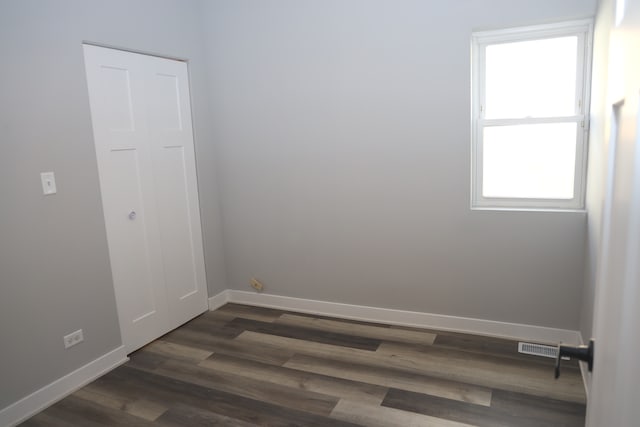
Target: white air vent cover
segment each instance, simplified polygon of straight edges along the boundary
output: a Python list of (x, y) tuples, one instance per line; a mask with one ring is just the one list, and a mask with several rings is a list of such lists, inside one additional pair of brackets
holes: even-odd
[(557, 347), (545, 345), (523, 342), (519, 342), (518, 347), (518, 352), (525, 354), (540, 356), (552, 358), (557, 358)]

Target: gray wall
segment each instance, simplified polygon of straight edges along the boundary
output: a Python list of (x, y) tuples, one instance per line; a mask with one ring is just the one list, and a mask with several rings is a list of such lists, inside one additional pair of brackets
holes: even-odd
[[(120, 339), (101, 206), (81, 43), (85, 40), (189, 59), (193, 93), (194, 119), (208, 280), (211, 294), (224, 290), (226, 282), (221, 255), (213, 148), (208, 127), (208, 109), (202, 44), (197, 7), (182, 0), (91, 1), (83, 0), (1, 0), (0, 5), (0, 56), (2, 60), (0, 87), (0, 236), (0, 409), (120, 345)], [(42, 197), (39, 174), (43, 171), (55, 171), (59, 194)], [(62, 336), (79, 328), (84, 330), (85, 342), (69, 350), (63, 350)]]
[(471, 31), (594, 16), (596, 0), (475, 1), (373, 0), (271, 0), (203, 1), (203, 16), (209, 63), (211, 118), (218, 148), (225, 257), (230, 288), (247, 290), (250, 277), (257, 276), (272, 294), (573, 329), (578, 329), (583, 285), (586, 220), (585, 213), (483, 212), (469, 211), (470, 91), (470, 39)]

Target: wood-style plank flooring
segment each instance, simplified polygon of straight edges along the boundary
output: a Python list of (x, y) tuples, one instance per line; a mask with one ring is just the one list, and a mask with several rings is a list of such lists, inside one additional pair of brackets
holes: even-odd
[(23, 427), (40, 426), (60, 427), (77, 426), (362, 426), (425, 426), (448, 427), (473, 426), (584, 426), (585, 395), (579, 370), (575, 362), (566, 362), (560, 380), (553, 380), (553, 360), (518, 354), (516, 341), (462, 334), (358, 322), (234, 304), (228, 304), (215, 311), (206, 313), (132, 354), (129, 362), (98, 379), (23, 423)]

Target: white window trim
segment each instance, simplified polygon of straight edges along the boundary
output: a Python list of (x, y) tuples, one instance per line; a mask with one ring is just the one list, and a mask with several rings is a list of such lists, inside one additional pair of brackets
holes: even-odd
[[(591, 55), (593, 20), (580, 20), (552, 24), (505, 29), (493, 31), (474, 32), (472, 37), (472, 105), (471, 166), (471, 210), (538, 210), (561, 211), (583, 211), (586, 188), (587, 147), (589, 124)], [(565, 36), (578, 35), (578, 50), (585, 53), (578, 56), (576, 101), (581, 100), (574, 116), (545, 118), (501, 119), (484, 119), (482, 107), (485, 103), (484, 80), (481, 81), (481, 70), (484, 70), (484, 54), (486, 46), (491, 44)], [(572, 199), (488, 198), (482, 196), (482, 150), (483, 146), (482, 131), (484, 125), (507, 125), (545, 123), (567, 123), (574, 122), (578, 124), (574, 186), (574, 194)]]

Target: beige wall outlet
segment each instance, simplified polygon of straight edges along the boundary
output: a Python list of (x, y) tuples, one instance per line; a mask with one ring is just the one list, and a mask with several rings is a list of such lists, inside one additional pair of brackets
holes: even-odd
[(252, 287), (258, 291), (262, 291), (263, 289), (263, 284), (255, 278), (250, 279), (250, 283), (251, 287)]

